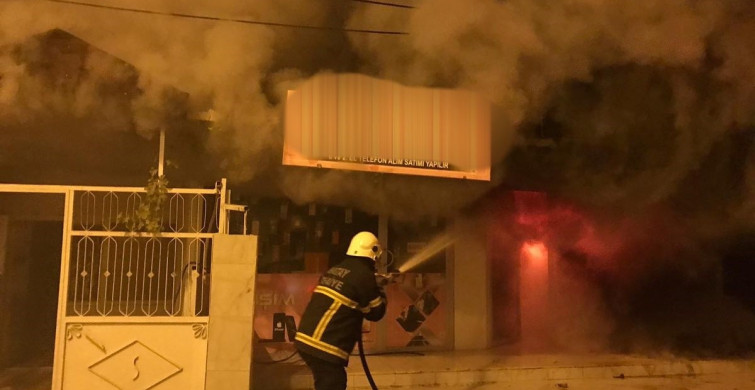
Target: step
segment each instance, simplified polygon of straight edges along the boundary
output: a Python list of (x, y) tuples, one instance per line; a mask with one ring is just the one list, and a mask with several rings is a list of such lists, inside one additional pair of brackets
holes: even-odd
[[(443, 354), (408, 357), (377, 356), (368, 358), (373, 378), (380, 389), (408, 389), (442, 387), (475, 387), (497, 384), (528, 383), (551, 383), (555, 386), (575, 381), (596, 380), (618, 381), (651, 378), (695, 377), (720, 374), (733, 375), (755, 373), (755, 360), (689, 360), (673, 358), (651, 358), (615, 355), (597, 356), (555, 356), (503, 357), (486, 354), (481, 355), (449, 353)], [(302, 362), (261, 368), (255, 367), (255, 390), (278, 389), (313, 389), (313, 382), (311, 374)], [(358, 357), (352, 357), (348, 371), (349, 389), (370, 389), (369, 383), (363, 371)]]

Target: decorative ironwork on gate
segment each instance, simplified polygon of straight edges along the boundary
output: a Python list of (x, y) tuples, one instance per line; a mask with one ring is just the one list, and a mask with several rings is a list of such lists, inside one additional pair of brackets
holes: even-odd
[[(212, 189), (169, 189), (159, 214), (147, 224), (133, 223), (133, 216), (146, 210), (155, 211), (154, 198), (144, 188), (8, 184), (0, 184), (0, 194), (57, 194), (63, 197), (62, 221), (63, 225), (57, 324), (52, 384), (53, 389), (100, 389), (116, 387), (147, 389), (159, 384), (162, 389), (204, 389), (208, 356), (211, 255), (215, 238), (241, 229), (246, 234), (247, 207), (229, 203), (225, 179), (220, 179)], [(135, 367), (135, 358), (150, 371), (137, 371), (138, 376), (130, 375)], [(129, 228), (143, 226), (150, 232), (132, 232)]]
[(221, 196), (218, 190), (170, 190), (160, 216), (160, 234), (129, 232), (123, 217), (134, 216), (147, 194), (135, 189), (78, 189), (73, 192), (73, 207), (66, 315), (87, 317), (92, 316), (110, 317), (207, 316), (209, 308), (209, 282), (211, 242), (212, 234), (217, 233), (221, 224)]

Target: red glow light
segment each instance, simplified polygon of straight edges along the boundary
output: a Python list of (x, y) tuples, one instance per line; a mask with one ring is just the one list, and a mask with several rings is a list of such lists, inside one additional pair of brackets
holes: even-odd
[(535, 229), (541, 235), (547, 227), (549, 215), (548, 216), (547, 195), (541, 192), (518, 191), (514, 191), (514, 201), (517, 213), (516, 220), (519, 224), (526, 227)]
[(548, 256), (548, 251), (544, 243), (539, 241), (528, 241), (523, 244), (521, 251), (522, 255), (526, 257), (531, 263), (538, 264), (547, 264)]

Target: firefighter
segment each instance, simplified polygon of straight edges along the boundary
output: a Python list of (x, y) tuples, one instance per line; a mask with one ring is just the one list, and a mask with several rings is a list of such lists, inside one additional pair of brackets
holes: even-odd
[(383, 288), (379, 286), (376, 280), (376, 262), (382, 252), (378, 239), (371, 232), (360, 232), (353, 237), (347, 250), (345, 259), (322, 275), (302, 316), (295, 340), (295, 345), (303, 359), (313, 373), (316, 390), (341, 390), (346, 389), (347, 378), (346, 371), (350, 354), (361, 335), (363, 318), (375, 322), (381, 319), (385, 314), (387, 302)]

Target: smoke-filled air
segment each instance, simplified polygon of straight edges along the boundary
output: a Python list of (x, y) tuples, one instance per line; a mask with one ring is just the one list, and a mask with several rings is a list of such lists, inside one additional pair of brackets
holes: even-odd
[[(538, 226), (538, 238), (548, 242), (551, 255), (566, 259), (572, 276), (560, 312), (565, 312), (556, 342), (571, 348), (738, 353), (755, 347), (755, 319), (719, 293), (721, 259), (736, 246), (734, 238), (755, 228), (755, 172), (752, 137), (755, 126), (755, 2), (748, 0), (404, 0), (412, 9), (336, 0), (184, 1), (104, 1), (100, 4), (188, 14), (338, 28), (406, 32), (402, 35), (287, 28), (124, 12), (42, 1), (0, 1), (0, 180), (31, 180), (41, 174), (28, 157), (33, 144), (53, 145), (59, 159), (96, 172), (99, 158), (119, 150), (79, 145), (72, 138), (106, 139), (108, 134), (136, 134), (147, 143), (164, 127), (173, 146), (176, 177), (205, 174), (208, 181), (227, 176), (235, 192), (288, 197), (297, 203), (320, 202), (356, 208), (405, 220), (431, 216), (482, 219), (478, 200), (496, 186), (548, 193), (547, 227)], [(286, 91), (319, 72), (357, 72), (411, 86), (458, 88), (480, 92), (492, 104), (492, 181), (488, 183), (281, 166), (283, 113)], [(41, 72), (32, 59), (40, 54), (35, 38), (56, 28), (71, 34), (101, 50), (87, 58), (75, 80), (62, 82), (49, 76), (65, 64), (51, 63)], [(207, 131), (185, 142), (177, 118), (211, 114)], [(156, 149), (108, 159), (107, 171), (114, 175), (141, 157), (149, 167)], [(131, 94), (113, 94), (113, 84), (133, 85)], [(512, 214), (499, 219), (502, 225), (513, 220)]]

